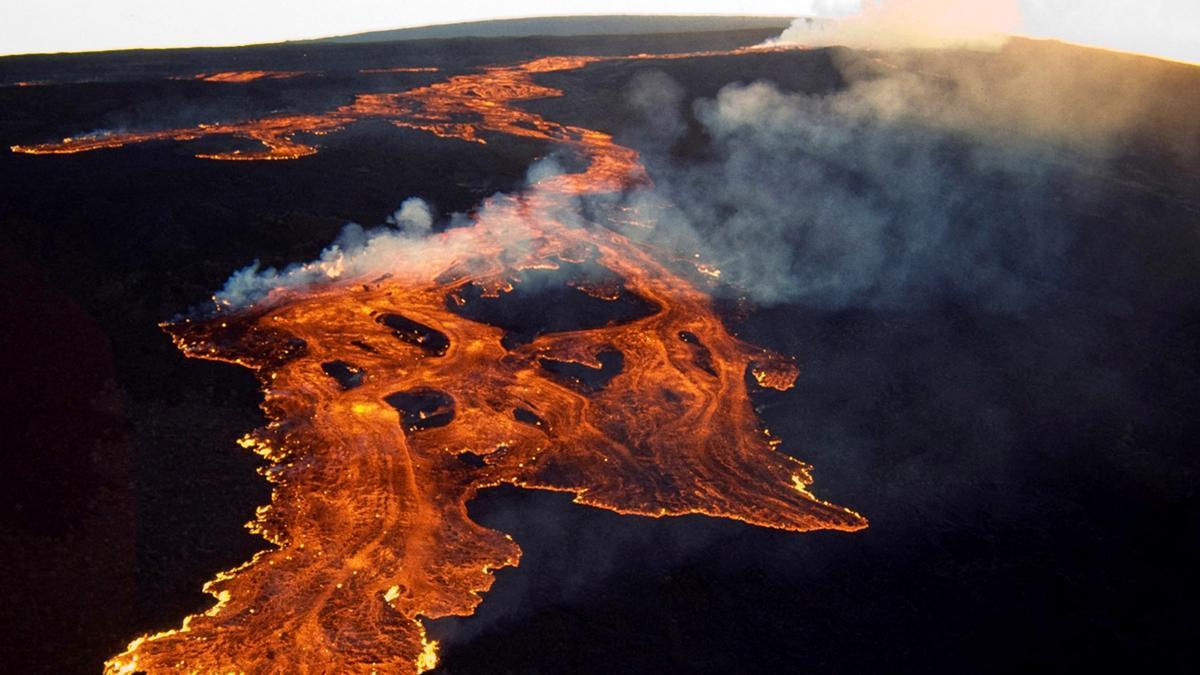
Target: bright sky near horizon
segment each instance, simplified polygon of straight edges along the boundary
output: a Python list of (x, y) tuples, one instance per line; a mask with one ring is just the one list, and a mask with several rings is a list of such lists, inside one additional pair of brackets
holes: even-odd
[[(378, 30), (483, 19), (580, 14), (704, 14), (796, 16), (807, 15), (835, 16), (855, 12), (864, 0), (516, 0), (484, 7), (475, 0), (443, 0), (435, 4), (379, 0), (0, 0), (0, 55), (67, 51), (194, 46), (226, 46), (328, 36)], [(1019, 0), (1024, 19), (1019, 33), (1200, 63), (1200, 0)]]

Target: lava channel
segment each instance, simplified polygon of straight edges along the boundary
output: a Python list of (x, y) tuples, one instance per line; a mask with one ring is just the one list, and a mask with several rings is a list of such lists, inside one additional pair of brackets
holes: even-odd
[[(393, 251), (387, 274), (345, 274), (318, 285), (280, 287), (250, 307), (220, 309), (207, 318), (163, 324), (186, 356), (236, 363), (252, 369), (262, 385), (267, 425), (245, 436), (241, 444), (266, 458), (274, 495), (249, 526), (274, 545), (238, 568), (220, 574), (204, 588), (218, 600), (211, 610), (186, 618), (180, 628), (139, 638), (106, 664), (107, 672), (418, 673), (436, 666), (437, 646), (426, 634), (422, 619), (471, 615), (499, 568), (517, 565), (521, 550), (509, 535), (482, 527), (468, 518), (467, 503), (482, 489), (503, 484), (571, 493), (575, 502), (620, 513), (654, 517), (700, 514), (790, 531), (865, 528), (864, 517), (811, 495), (809, 466), (779, 451), (750, 404), (752, 387), (790, 388), (798, 372), (792, 360), (740, 341), (725, 328), (705, 290), (662, 260), (664, 255), (621, 234), (631, 215), (623, 209), (611, 222), (565, 223), (559, 217), (579, 196), (633, 189), (649, 184), (636, 153), (603, 133), (559, 124), (512, 106), (513, 102), (560, 93), (532, 82), (532, 74), (580, 66), (592, 60), (555, 58), (486, 70), (394, 96), (362, 97), (338, 121), (376, 109), (401, 125), (471, 141), (504, 132), (553, 140), (587, 160), (584, 172), (545, 179), (517, 196), (496, 196), (484, 204), (472, 226), (447, 230)], [(564, 299), (623, 306), (581, 324), (561, 317), (529, 318), (539, 296), (522, 285), (537, 273), (568, 275)]]

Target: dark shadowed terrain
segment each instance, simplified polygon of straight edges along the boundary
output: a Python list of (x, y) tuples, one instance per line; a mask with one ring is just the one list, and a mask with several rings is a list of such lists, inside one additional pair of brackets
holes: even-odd
[[(699, 518), (650, 520), (573, 506), (565, 496), (496, 488), (471, 504), (477, 521), (512, 534), (526, 552), (519, 568), (502, 570), (475, 617), (431, 622), (446, 673), (752, 673), (1192, 671), (1200, 625), (1192, 575), (1200, 561), (1197, 442), (1200, 420), (1200, 68), (1045, 43), (1015, 42), (998, 54), (873, 55), (834, 49), (663, 61), (643, 58), (539, 76), (566, 96), (527, 104), (550, 119), (608, 131), (642, 153), (661, 195), (680, 206), (661, 236), (701, 250), (728, 273), (719, 300), (740, 337), (796, 357), (803, 373), (795, 389), (757, 398), (766, 426), (815, 469), (814, 494), (867, 515), (872, 525), (862, 532), (794, 534)], [(349, 222), (378, 225), (408, 197), (421, 196), (447, 217), (521, 185), (528, 167), (549, 151), (542, 143), (501, 138), (480, 146), (373, 122), (321, 137), (319, 154), (287, 162), (214, 162), (192, 155), (236, 147), (220, 140), (151, 143), (65, 156), (17, 156), (6, 148), (96, 130), (142, 130), (333, 108), (358, 93), (407, 90), (477, 66), (556, 54), (615, 54), (723, 49), (759, 42), (773, 30), (722, 33), (334, 44), (0, 58), (0, 333), (5, 439), (0, 446), (0, 651), (10, 672), (89, 673), (143, 632), (169, 628), (212, 603), (199, 589), (215, 572), (247, 560), (264, 542), (241, 527), (270, 496), (255, 457), (234, 442), (261, 422), (254, 378), (240, 367), (184, 359), (156, 324), (207, 299), (233, 271), (258, 258), (268, 266), (312, 259)], [(308, 72), (293, 78), (232, 84), (172, 78), (210, 72), (253, 69)], [(364, 73), (363, 69), (428, 66), (442, 72)]]

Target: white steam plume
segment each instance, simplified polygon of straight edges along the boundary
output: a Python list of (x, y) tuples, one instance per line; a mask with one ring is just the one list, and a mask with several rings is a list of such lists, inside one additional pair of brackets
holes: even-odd
[(271, 267), (265, 269), (256, 261), (231, 275), (222, 289), (213, 295), (218, 306), (239, 307), (251, 305), (276, 290), (326, 283), (371, 274), (389, 273), (406, 269), (416, 269), (438, 251), (443, 255), (451, 252), (453, 241), (434, 240), (430, 235), (434, 221), (433, 210), (423, 199), (412, 197), (403, 202), (400, 209), (386, 219), (387, 225), (367, 230), (355, 223), (347, 224), (334, 242), (323, 250), (315, 261), (290, 265), (282, 270)]
[(413, 197), (404, 201), (399, 209), (386, 219), (387, 223), (395, 226), (405, 232), (415, 235), (427, 235), (431, 232), (434, 221), (433, 211), (428, 203), (417, 197)]
[(518, 254), (530, 239), (530, 222), (551, 218), (560, 223), (577, 223), (583, 218), (574, 200), (553, 199), (558, 193), (548, 193), (530, 201), (542, 205), (533, 210), (522, 204), (522, 196), (538, 197), (539, 182), (561, 174), (563, 170), (553, 158), (541, 160), (530, 167), (526, 180), (528, 187), (516, 196), (497, 194), (485, 200), (478, 210), (470, 216), (460, 213), (450, 214), (443, 232), (434, 232), (435, 210), (418, 196), (406, 199), (399, 209), (385, 219), (386, 224), (368, 229), (356, 223), (347, 224), (333, 243), (324, 249), (314, 261), (289, 265), (282, 270), (272, 267), (264, 268), (256, 261), (233, 274), (212, 298), (219, 308), (241, 308), (271, 299), (272, 294), (321, 285), (366, 281), (383, 275), (413, 285), (426, 284), (439, 273), (478, 256), (478, 239), (467, 227), (482, 231), (487, 239), (504, 245), (509, 253)]
[[(809, 18), (798, 19), (771, 43), (813, 46), (843, 46), (872, 49), (930, 48), (952, 47), (996, 48), (1020, 25), (1021, 10), (1016, 0), (865, 0), (859, 13), (839, 18), (814, 20)], [(814, 3), (814, 13), (825, 16), (841, 16), (848, 10), (848, 2)]]

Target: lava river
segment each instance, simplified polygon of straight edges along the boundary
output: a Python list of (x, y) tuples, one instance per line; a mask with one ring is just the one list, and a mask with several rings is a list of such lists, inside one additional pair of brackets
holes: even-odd
[[(790, 388), (798, 372), (791, 360), (739, 341), (725, 328), (700, 280), (662, 253), (625, 236), (639, 225), (636, 212), (612, 206), (583, 221), (572, 206), (584, 195), (609, 195), (650, 185), (636, 153), (600, 132), (559, 124), (513, 106), (518, 101), (560, 94), (533, 81), (536, 73), (580, 67), (596, 59), (555, 57), (488, 69), (403, 93), (365, 96), (324, 116), (275, 118), (171, 135), (182, 141), (208, 132), (244, 134), (264, 141), (267, 151), (237, 157), (271, 160), (314, 150), (292, 139), (296, 132), (326, 132), (364, 117), (386, 117), (398, 125), (477, 143), (502, 133), (543, 139), (581, 157), (585, 171), (546, 178), (516, 196), (495, 196), (479, 208), (475, 223), (417, 240), (391, 241), (385, 274), (350, 257), (313, 263), (316, 284), (280, 286), (249, 307), (220, 307), (208, 317), (163, 325), (180, 349), (192, 357), (238, 363), (253, 370), (262, 384), (268, 425), (244, 437), (243, 444), (269, 459), (273, 497), (250, 526), (274, 545), (239, 568), (222, 573), (205, 587), (218, 602), (177, 629), (140, 638), (106, 664), (107, 672), (417, 673), (436, 665), (438, 645), (427, 638), (421, 619), (470, 615), (493, 581), (492, 570), (518, 564), (520, 548), (509, 536), (473, 523), (465, 505), (482, 489), (503, 484), (571, 493), (582, 504), (645, 517), (700, 514), (792, 531), (861, 529), (865, 518), (810, 495), (808, 466), (778, 451), (750, 405), (749, 387)], [(535, 310), (510, 307), (539, 274), (566, 278), (562, 299), (588, 309), (570, 322), (554, 322), (557, 300)], [(549, 317), (535, 330), (521, 331), (531, 312)]]

